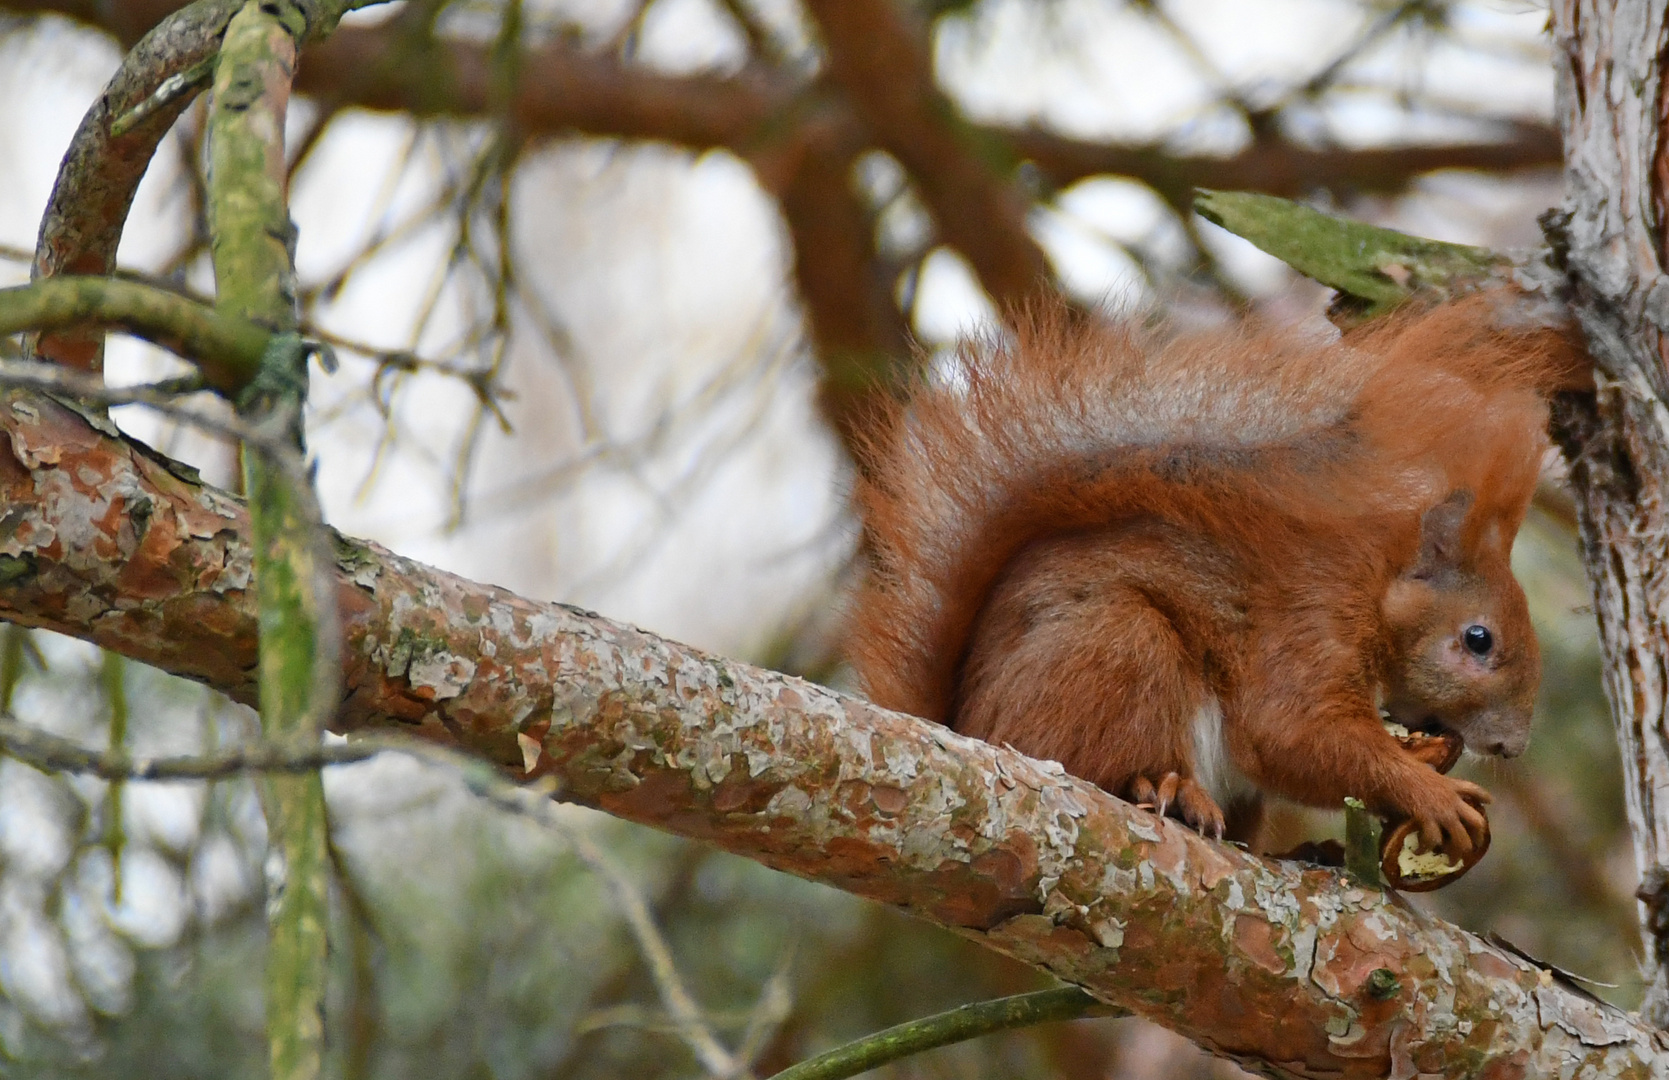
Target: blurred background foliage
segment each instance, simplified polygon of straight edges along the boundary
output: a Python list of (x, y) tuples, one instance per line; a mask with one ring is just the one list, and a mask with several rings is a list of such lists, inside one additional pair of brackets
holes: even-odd
[[(1509, 0), (898, 0), (868, 41), (901, 40), (929, 85), (896, 64), (890, 101), (943, 92), (932, 120), (954, 135), (949, 153), (917, 159), (850, 73), (852, 27), (823, 26), (796, 0), (412, 0), (364, 12), (303, 60), (290, 135), (306, 321), (344, 356), (340, 372), (316, 378), (309, 425), (331, 522), (453, 571), (585, 606), (712, 649), (842, 684), (834, 636), (856, 536), (844, 506), (851, 426), (867, 387), (922, 361), (1017, 297), (975, 230), (958, 232), (957, 194), (988, 184), (1063, 292), (1089, 308), (1161, 307), (1194, 321), (1250, 306), (1284, 319), (1315, 318), (1325, 298), (1272, 261), (1185, 211), (1191, 185), (1266, 189), (1425, 236), (1498, 247), (1536, 243), (1535, 214), (1559, 200), (1544, 9)], [(654, 980), (604, 888), (557, 836), (483, 807), (445, 770), (386, 758), (327, 772), (335, 867), (331, 1073), (347, 1077), (678, 1077), (699, 1071), (661, 1009)], [(8, 1076), (262, 1076), (263, 827), (252, 783), (118, 785), (47, 775), (0, 761), (0, 1059)], [(573, 810), (637, 882), (714, 1030), (767, 1074), (835, 1043), (954, 1004), (1042, 986), (1036, 973), (906, 917), (682, 841)], [(1625, 1007), (1639, 999), (1633, 869), (1587, 594), (1568, 510), (1552, 476), (1515, 553), (1545, 648), (1544, 692), (1533, 749), (1520, 761), (1463, 765), (1496, 794), (1490, 856), (1457, 887), (1409, 902), (1567, 968)], [(69, 133), (129, 43), (173, 5), (165, 0), (0, 0), (0, 277), (24, 281), (36, 224)], [(8, 628), (0, 640), (0, 698), (14, 716), (99, 746), (113, 739), (143, 754), (197, 752), (254, 736), (252, 715), (211, 693), (65, 640)], [(1140, 1021), (1099, 1019), (997, 1036), (895, 1065), (889, 1077), (1171, 1077), (1240, 1075)], [(200, 108), (193, 108), (152, 167), (120, 254), (132, 272), (207, 292)], [(228, 447), (121, 409), (124, 428), (227, 485), (236, 473)], [(173, 361), (133, 342), (111, 342), (111, 381), (156, 377)], [(1332, 817), (1285, 807), (1275, 815), (1280, 835), (1336, 833)]]

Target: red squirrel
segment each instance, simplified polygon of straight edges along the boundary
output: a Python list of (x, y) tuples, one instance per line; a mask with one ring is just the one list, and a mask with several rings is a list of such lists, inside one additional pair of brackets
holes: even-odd
[(967, 344), (872, 433), (857, 489), (871, 571), (854, 598), (847, 652), (873, 701), (1063, 765), (1074, 774), (1214, 835), (1248, 839), (1260, 816), (1262, 792), (1332, 809), (1353, 795), (1381, 814), (1414, 819), (1425, 845), (1465, 853), (1485, 835), (1484, 788), (1441, 774), (1388, 733), (1380, 711), (1412, 730), (1452, 730), (1473, 751), (1510, 758), (1526, 749), (1541, 669), (1537, 642), (1508, 558), (1547, 449), (1547, 394), (1571, 383), (1572, 350), (1553, 332), (1501, 329), (1488, 294), (1386, 319), (1332, 340), (1247, 322), (1227, 330), (1167, 334), (1128, 320), (1105, 325), (1065, 313), (1029, 313), (1000, 339)]

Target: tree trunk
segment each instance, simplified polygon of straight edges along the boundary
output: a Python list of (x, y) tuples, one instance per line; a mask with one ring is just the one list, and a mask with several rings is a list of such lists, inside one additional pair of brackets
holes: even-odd
[(1664, 721), (1669, 695), (1669, 570), (1665, 483), (1669, 478), (1669, 411), (1665, 407), (1669, 279), (1663, 275), (1665, 180), (1669, 173), (1661, 131), (1666, 114), (1661, 60), (1667, 39), (1663, 0), (1560, 0), (1553, 7), (1559, 121), (1565, 138), (1567, 195), (1563, 212), (1545, 218), (1556, 255), (1563, 254), (1572, 281), (1571, 305), (1597, 365), (1597, 394), (1563, 401), (1557, 411), (1556, 432), (1568, 459), (1605, 662), (1605, 680), (1623, 760), (1625, 795), (1641, 878), (1649, 988), (1643, 1017), (1660, 1028), (1669, 1023), (1669, 797), (1669, 730)]

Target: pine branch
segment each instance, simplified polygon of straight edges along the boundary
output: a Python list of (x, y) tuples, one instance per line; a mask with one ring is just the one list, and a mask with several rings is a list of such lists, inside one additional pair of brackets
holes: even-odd
[[(1414, 1061), (1504, 1061), (1535, 1075), (1585, 1068), (1641, 1078), (1669, 1064), (1651, 1029), (1559, 982), (1554, 974), (1452, 927), (1429, 921), (1333, 872), (1254, 858), (1157, 819), (1048, 766), (807, 683), (693, 650), (570, 607), (536, 603), (424, 567), (367, 544), (342, 540), (334, 561), (343, 621), (343, 730), (401, 730), (456, 745), (522, 780), (543, 780), (565, 797), (896, 906), (1035, 965), (1104, 999), (1262, 1067), (1308, 1076), (1401, 1068)], [(16, 525), (12, 555), (0, 555), (0, 609), (8, 618), (73, 634), (251, 699), (256, 609), (247, 587), (248, 522), (237, 502), (173, 474), (129, 444), (96, 435), (76, 413), (42, 399), (0, 411), (16, 467), (0, 474), (0, 492)], [(116, 499), (149, 501), (145, 542), (107, 510)]]

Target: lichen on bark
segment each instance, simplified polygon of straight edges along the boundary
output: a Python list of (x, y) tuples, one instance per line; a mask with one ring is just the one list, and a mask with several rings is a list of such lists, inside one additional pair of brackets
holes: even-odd
[[(561, 797), (730, 850), (770, 866), (899, 907), (1037, 965), (1229, 1056), (1305, 1076), (1457, 1075), (1494, 1065), (1528, 1075), (1650, 1076), (1669, 1067), (1661, 1036), (1523, 960), (1457, 929), (1421, 919), (1334, 872), (1251, 857), (1134, 808), (1045, 764), (811, 684), (704, 653), (573, 608), (526, 600), (342, 538), (334, 565), (343, 629), (343, 731), (401, 731), (473, 751), (518, 778), (554, 781)], [(0, 467), (13, 526), (0, 551), (33, 569), (0, 591), (5, 617), (87, 636), (250, 699), (256, 605), (248, 587), (248, 520), (240, 503), (175, 475), (130, 444), (94, 433), (81, 418), (50, 401), (17, 399), (0, 416), (12, 444)], [(121, 513), (118, 500), (145, 498), (154, 506), (142, 531)], [(150, 582), (143, 595), (125, 595), (127, 579)]]
[[(306, 352), (269, 346), (260, 366), (237, 394), (238, 411), (250, 426), (273, 433), (267, 445), (244, 444), (244, 483), (248, 497), (258, 618), (259, 703), (263, 735), (269, 742), (302, 746), (316, 741), (337, 699), (336, 615), (328, 590), (318, 587), (322, 527), (307, 472), (301, 465), (301, 412), (306, 393)], [(293, 261), (293, 229), (287, 208), (284, 125), (298, 39), (307, 29), (304, 13), (286, 0), (250, 0), (228, 23), (217, 64), (207, 124), (209, 139), (208, 213), (219, 311), (269, 327), (280, 338), (293, 334), (297, 323)], [(327, 822), (321, 775), (271, 775), (264, 782), (269, 841), (268, 876), (267, 1034), (274, 1080), (312, 1080), (323, 1065), (329, 874)]]
[(28, 330), (121, 329), (190, 358), (201, 372), (205, 385), (229, 395), (247, 384), (257, 373), (274, 336), (258, 324), (240, 316), (210, 309), (184, 296), (139, 283), (95, 276), (66, 276), (40, 279), (30, 285), (0, 290), (0, 336)]

